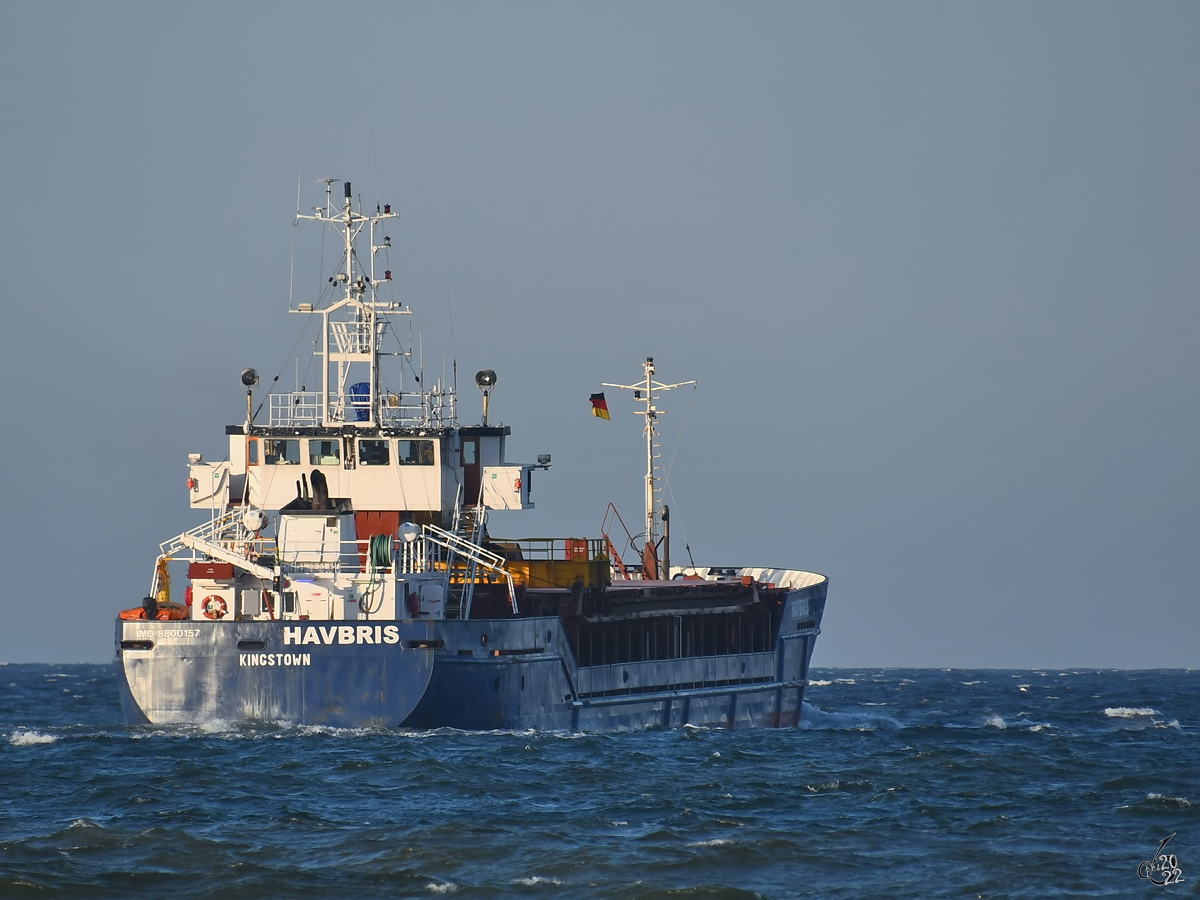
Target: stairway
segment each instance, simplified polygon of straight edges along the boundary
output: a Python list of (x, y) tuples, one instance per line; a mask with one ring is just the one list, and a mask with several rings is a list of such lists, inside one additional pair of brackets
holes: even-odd
[[(511, 576), (504, 566), (504, 558), (484, 548), (483, 542), (486, 520), (486, 511), (483, 506), (465, 506), (462, 502), (461, 486), (456, 501), (452, 528), (449, 532), (430, 526), (425, 527), (425, 537), (447, 550), (446, 617), (452, 619), (470, 618), (471, 602), (481, 567), (505, 578), (513, 613), (518, 611), (514, 584)], [(457, 582), (451, 577), (457, 568), (462, 575)]]

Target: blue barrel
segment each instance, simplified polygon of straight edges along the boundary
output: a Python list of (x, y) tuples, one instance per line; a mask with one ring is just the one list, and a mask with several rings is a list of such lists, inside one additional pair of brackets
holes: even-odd
[(356, 421), (368, 421), (370, 417), (370, 382), (360, 382), (349, 385), (349, 394), (351, 398), (351, 406), (354, 411)]

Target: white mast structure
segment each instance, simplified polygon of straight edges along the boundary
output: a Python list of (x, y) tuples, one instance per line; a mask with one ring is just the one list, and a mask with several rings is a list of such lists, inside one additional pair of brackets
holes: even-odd
[(658, 432), (655, 422), (662, 411), (654, 406), (654, 391), (664, 392), (678, 387), (697, 384), (695, 380), (665, 385), (652, 379), (655, 369), (653, 357), (648, 357), (643, 364), (645, 378), (640, 384), (629, 385), (602, 383), (602, 386), (634, 391), (634, 401), (644, 404), (645, 409), (633, 411), (635, 415), (642, 415), (647, 417), (644, 432), (646, 441), (645, 510), (645, 547), (653, 548), (656, 555), (659, 538), (658, 524), (661, 520), (661, 506), (658, 495), (660, 491), (655, 474), (655, 461), (660, 458), (657, 442)]
[[(328, 280), (343, 287), (343, 298), (322, 309), (315, 310), (308, 304), (301, 304), (298, 312), (319, 312), (324, 320), (320, 354), (323, 364), (319, 419), (322, 426), (354, 424), (364, 427), (379, 426), (380, 404), (379, 354), (384, 324), (377, 313), (409, 313), (399, 304), (381, 301), (376, 298), (377, 277), (375, 267), (376, 253), (390, 247), (390, 237), (384, 237), (382, 244), (376, 245), (376, 227), (385, 220), (399, 217), (388, 205), (371, 216), (353, 210), (351, 182), (346, 181), (342, 208), (338, 212), (332, 202), (332, 185), (339, 179), (320, 179), (326, 184), (326, 203), (311, 215), (297, 214), (296, 218), (336, 225), (344, 241), (342, 269)], [(346, 393), (352, 367), (356, 362), (368, 366), (368, 396)], [(369, 233), (370, 253), (366, 267), (356, 258), (355, 241), (365, 227)], [(337, 365), (335, 385), (329, 384), (332, 364)], [(382, 281), (391, 281), (391, 269), (385, 271)], [(339, 321), (330, 316), (343, 310)]]

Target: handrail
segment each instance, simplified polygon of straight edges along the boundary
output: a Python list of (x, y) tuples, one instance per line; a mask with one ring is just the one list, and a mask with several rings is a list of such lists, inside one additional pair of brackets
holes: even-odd
[(186, 531), (160, 544), (160, 555), (171, 556), (187, 545), (183, 542), (185, 537), (197, 538), (201, 539), (217, 536), (236, 523), (237, 517), (241, 515), (241, 510), (234, 510), (225, 513), (218, 517)]
[[(456, 395), (451, 391), (431, 389), (427, 391), (388, 392), (378, 399), (374, 410), (377, 421), (399, 427), (428, 426), (455, 421), (456, 415)], [(319, 427), (325, 414), (322, 408), (321, 392), (304, 390), (269, 394), (268, 424), (273, 427)], [(353, 394), (330, 394), (328, 414), (331, 421), (346, 422), (354, 418), (351, 412), (367, 408), (356, 404), (362, 400)]]
[[(245, 531), (240, 524), (241, 510), (233, 510), (160, 543), (160, 550), (152, 579), (150, 596), (156, 596), (159, 588), (158, 559), (172, 559), (184, 548), (234, 564), (261, 577), (268, 578), (273, 577), (273, 571), (250, 561), (245, 551), (252, 542), (237, 532)], [(218, 541), (242, 547), (243, 552), (221, 545)], [(233, 536), (223, 537), (231, 528), (236, 532)]]
[(506, 581), (513, 614), (519, 613), (513, 578), (504, 566), (505, 562), (504, 558), (469, 540), (430, 524), (422, 526), (424, 539), (463, 557), (475, 565), (481, 566), (504, 577)]
[[(579, 542), (586, 542), (586, 553), (589, 560), (596, 560), (602, 552), (607, 559), (606, 538), (546, 537), (533, 537), (515, 538), (504, 536), (492, 536), (492, 542), (508, 551), (521, 553), (520, 561), (578, 559)], [(512, 556), (505, 557), (512, 560)]]

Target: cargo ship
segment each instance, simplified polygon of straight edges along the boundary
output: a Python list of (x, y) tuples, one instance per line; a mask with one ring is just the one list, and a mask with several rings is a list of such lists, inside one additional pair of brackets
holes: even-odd
[[(296, 219), (334, 231), (340, 248), (317, 303), (291, 303), (289, 313), (316, 318), (321, 333), (313, 348), (320, 383), (317, 389), (271, 390), (255, 404), (259, 376), (245, 369), (246, 419), (226, 428), (228, 455), (216, 463), (190, 453), (186, 485), (189, 507), (206, 515), (203, 523), (160, 544), (146, 597), (116, 618), (116, 655), (123, 709), (130, 724), (263, 722), (358, 727), (613, 731), (657, 726), (784, 727), (799, 724), (808, 669), (824, 611), (828, 579), (815, 573), (785, 568), (673, 565), (670, 554), (670, 510), (660, 500), (658, 400), (677, 385), (658, 382), (653, 358), (645, 359), (639, 381), (602, 386), (630, 390), (644, 424), (646, 462), (644, 518), (631, 534), (612, 505), (601, 515), (597, 537), (508, 538), (488, 532), (489, 510), (530, 510), (533, 474), (551, 469), (551, 456), (515, 463), (505, 454), (510, 427), (488, 424), (488, 402), (498, 376), (488, 368), (474, 377), (482, 398), (479, 424), (459, 423), (457, 384), (427, 379), (394, 327), (412, 308), (391, 298), (396, 289), (388, 263), (390, 204), (364, 212), (347, 182), (324, 178), (324, 202)], [(608, 417), (603, 392), (593, 395), (593, 413)]]

